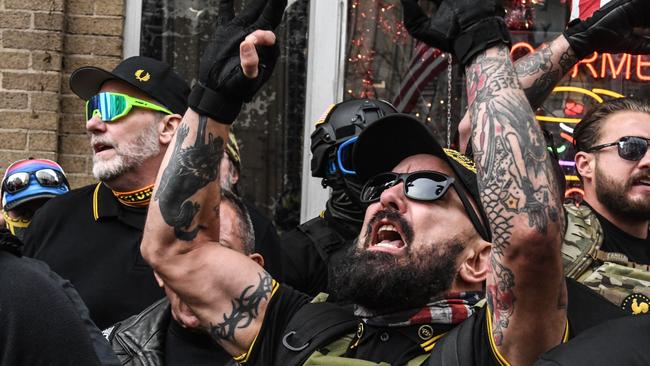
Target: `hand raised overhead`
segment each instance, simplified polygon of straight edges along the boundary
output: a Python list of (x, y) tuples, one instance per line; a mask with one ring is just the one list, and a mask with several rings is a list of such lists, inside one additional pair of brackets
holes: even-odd
[(402, 0), (405, 27), (413, 37), (441, 50), (454, 53), (463, 64), (467, 64), (478, 52), (498, 43), (510, 44), (510, 37), (503, 18), (505, 11), (500, 0), (435, 0), (438, 8), (430, 19), (418, 4), (418, 0)]
[(241, 14), (234, 16), (233, 0), (221, 0), (219, 7), (218, 26), (210, 44), (202, 56), (199, 71), (199, 82), (193, 89), (189, 99), (189, 106), (197, 112), (222, 123), (232, 123), (239, 113), (244, 102), (250, 101), (256, 93), (270, 77), (278, 57), (279, 51), (273, 31), (281, 22), (287, 0), (252, 0)]
[(581, 59), (593, 52), (598, 52), (644, 54), (650, 54), (650, 35), (636, 32), (636, 28), (647, 31), (650, 27), (650, 1), (644, 0), (615, 0), (606, 5), (584, 21), (576, 20), (569, 23), (564, 35), (578, 58)]
[(419, 5), (419, 0), (401, 0), (403, 8), (403, 21), (407, 30), (411, 36), (431, 46), (446, 52), (451, 52), (453, 48), (453, 42), (458, 32), (458, 25), (454, 13), (447, 3), (439, 0), (435, 1), (437, 6), (436, 12), (430, 18)]

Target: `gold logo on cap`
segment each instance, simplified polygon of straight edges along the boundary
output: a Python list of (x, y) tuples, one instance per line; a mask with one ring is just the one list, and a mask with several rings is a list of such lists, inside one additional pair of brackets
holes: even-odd
[(134, 74), (136, 79), (141, 82), (146, 82), (150, 80), (151, 75), (147, 72), (146, 73), (143, 69), (139, 69)]

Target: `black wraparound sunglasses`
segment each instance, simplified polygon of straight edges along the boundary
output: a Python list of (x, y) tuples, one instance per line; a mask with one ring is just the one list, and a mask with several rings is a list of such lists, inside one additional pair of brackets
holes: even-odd
[(587, 152), (595, 152), (611, 146), (617, 146), (618, 150), (618, 155), (625, 160), (634, 161), (639, 161), (644, 157), (648, 149), (648, 143), (649, 139), (647, 138), (635, 136), (625, 136), (614, 142), (594, 146), (585, 150)]
[(418, 201), (432, 202), (439, 199), (453, 186), (457, 193), (472, 223), (477, 231), (484, 239), (489, 240), (490, 236), (488, 231), (482, 224), (476, 212), (470, 203), (464, 190), (456, 187), (454, 178), (438, 172), (432, 171), (417, 171), (409, 173), (397, 173), (391, 172), (381, 173), (369, 179), (362, 189), (360, 198), (362, 203), (369, 204), (378, 201), (384, 191), (402, 182), (404, 183), (403, 188), (404, 195), (409, 198)]

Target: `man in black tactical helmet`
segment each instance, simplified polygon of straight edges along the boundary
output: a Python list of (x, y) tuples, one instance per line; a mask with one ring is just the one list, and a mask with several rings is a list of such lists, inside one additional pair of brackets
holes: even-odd
[(360, 203), (359, 196), (362, 185), (351, 163), (351, 153), (358, 136), (367, 126), (383, 116), (398, 112), (390, 103), (381, 100), (365, 99), (352, 99), (329, 107), (324, 114), (316, 123), (316, 128), (311, 137), (311, 171), (313, 177), (322, 178), (323, 188), (330, 188), (331, 192), (324, 211), (318, 216), (298, 226), (281, 237), (284, 281), (296, 289), (311, 295), (328, 291), (328, 274), (330, 265), (338, 260), (349, 244), (359, 234), (365, 210)]

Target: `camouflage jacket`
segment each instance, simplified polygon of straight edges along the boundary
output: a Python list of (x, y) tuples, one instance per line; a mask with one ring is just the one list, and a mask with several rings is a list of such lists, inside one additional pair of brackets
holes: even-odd
[(605, 252), (600, 249), (604, 237), (602, 228), (595, 213), (586, 205), (578, 207), (572, 204), (564, 204), (567, 223), (562, 249), (563, 263), (565, 275), (580, 282), (631, 314), (640, 314), (649, 313), (650, 307), (650, 266), (638, 264), (628, 260), (626, 256), (620, 253)]

